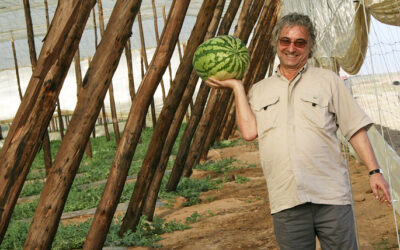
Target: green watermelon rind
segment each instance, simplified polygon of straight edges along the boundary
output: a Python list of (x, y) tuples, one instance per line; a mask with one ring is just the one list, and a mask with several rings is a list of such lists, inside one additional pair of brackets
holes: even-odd
[(249, 60), (249, 53), (244, 43), (239, 39), (231, 35), (225, 35), (212, 38), (199, 45), (194, 54), (192, 62), (196, 72), (201, 78), (204, 81), (211, 77), (221, 80), (234, 78), (235, 79), (241, 79), (243, 76), (248, 66)]

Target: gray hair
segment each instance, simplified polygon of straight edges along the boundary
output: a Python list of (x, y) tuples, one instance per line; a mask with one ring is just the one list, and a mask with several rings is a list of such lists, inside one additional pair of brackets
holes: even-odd
[(305, 27), (308, 31), (310, 35), (310, 41), (308, 41), (312, 44), (312, 48), (311, 51), (309, 55), (309, 58), (311, 58), (313, 54), (316, 40), (316, 33), (317, 33), (314, 25), (310, 18), (306, 15), (301, 14), (297, 13), (289, 13), (281, 18), (276, 25), (273, 30), (271, 43), (275, 51), (276, 51), (277, 46), (277, 42), (279, 38), (280, 33), (283, 27), (288, 26), (301, 26)]

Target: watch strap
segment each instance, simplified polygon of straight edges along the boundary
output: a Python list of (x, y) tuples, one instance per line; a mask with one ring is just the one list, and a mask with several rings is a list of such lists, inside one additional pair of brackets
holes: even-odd
[(369, 177), (370, 176), (377, 173), (383, 174), (383, 171), (380, 169), (373, 169), (375, 170), (371, 170), (369, 173)]

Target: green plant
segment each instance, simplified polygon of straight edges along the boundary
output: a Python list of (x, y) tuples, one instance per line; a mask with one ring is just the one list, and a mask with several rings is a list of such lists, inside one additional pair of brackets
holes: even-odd
[(200, 170), (211, 171), (218, 173), (222, 173), (231, 170), (236, 169), (235, 165), (234, 167), (233, 164), (234, 162), (238, 162), (238, 160), (231, 157), (228, 159), (229, 158), (224, 158), (219, 161), (211, 161), (207, 162), (204, 164), (199, 164), (193, 168)]
[(387, 250), (396, 248), (396, 246), (392, 244), (391, 245), (388, 239), (389, 238), (381, 238), (380, 241), (372, 244), (375, 250)]
[(235, 181), (237, 183), (241, 184), (246, 183), (250, 181), (250, 178), (244, 177), (237, 175)]
[(44, 183), (45, 182), (41, 181), (36, 180), (36, 181), (29, 183), (28, 183), (24, 185), (20, 195), (20, 197), (22, 197), (36, 195), (40, 194), (41, 190), (43, 189)]
[(191, 216), (186, 218), (186, 223), (194, 223), (199, 221), (202, 217), (196, 210)]

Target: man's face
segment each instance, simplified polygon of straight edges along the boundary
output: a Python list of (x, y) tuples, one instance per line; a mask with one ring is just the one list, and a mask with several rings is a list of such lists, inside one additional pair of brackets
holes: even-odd
[(277, 53), (280, 60), (280, 65), (281, 69), (292, 70), (299, 70), (305, 65), (307, 61), (313, 45), (311, 44), (310, 37), (308, 30), (303, 26), (284, 26), (281, 30), (277, 43)]

